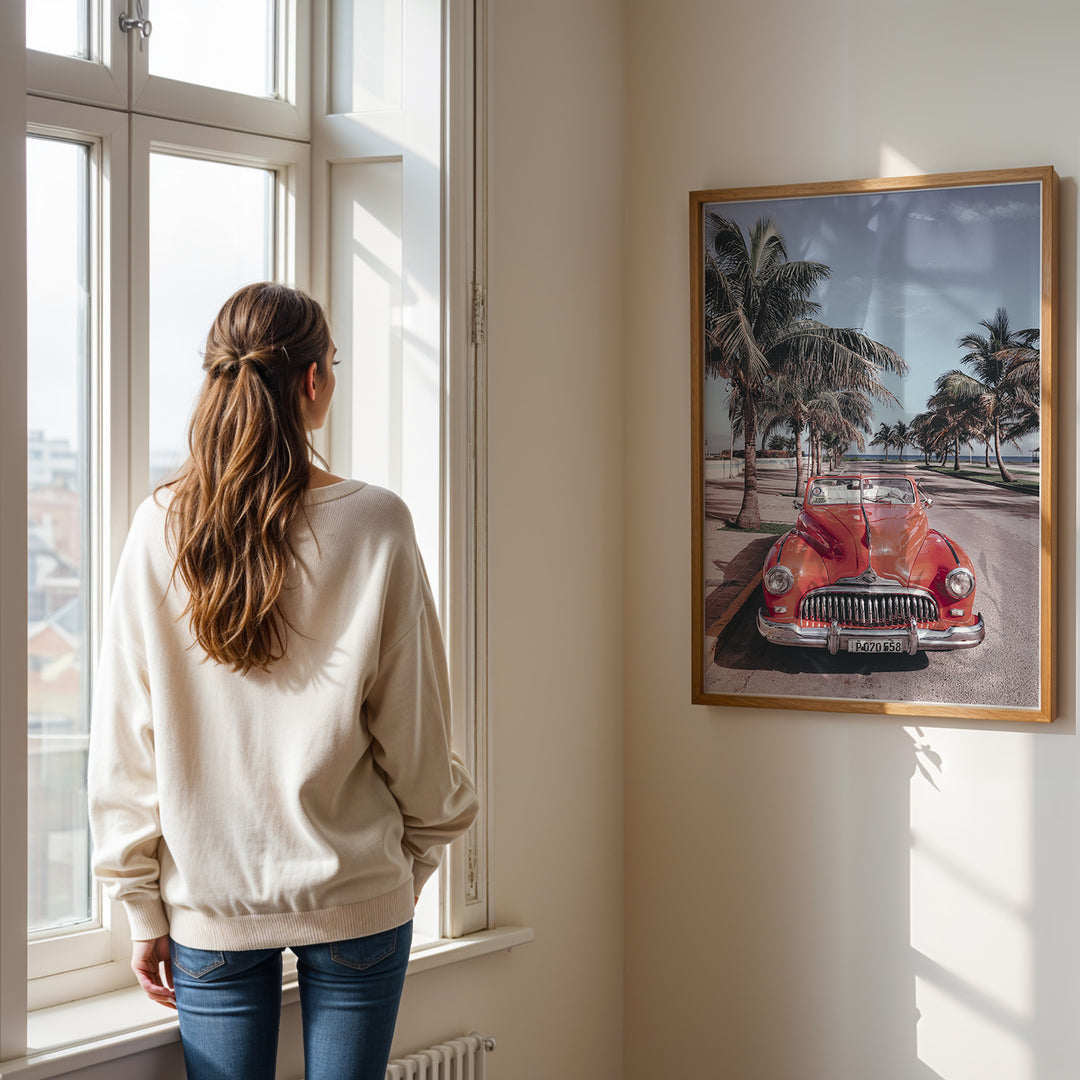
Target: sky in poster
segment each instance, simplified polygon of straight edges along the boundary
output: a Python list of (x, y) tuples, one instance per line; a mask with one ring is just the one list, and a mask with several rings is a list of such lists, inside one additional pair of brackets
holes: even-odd
[[(985, 332), (979, 324), (1004, 306), (1014, 329), (1040, 326), (1040, 185), (1027, 183), (791, 199), (706, 204), (706, 208), (734, 221), (747, 233), (757, 219), (773, 217), (785, 241), (789, 258), (823, 262), (831, 268), (831, 277), (812, 298), (822, 305), (818, 318), (831, 326), (857, 328), (897, 351), (911, 368), (907, 376), (884, 379), (900, 404), (876, 404), (873, 425), (911, 419), (924, 409), (939, 374), (962, 366), (958, 338), (969, 332)], [(721, 379), (705, 379), (705, 433), (712, 453), (729, 447), (731, 434), (727, 418), (728, 383)], [(1020, 452), (1026, 453), (1039, 444), (1037, 434), (1021, 441)], [(1011, 445), (1003, 452), (1018, 453)]]

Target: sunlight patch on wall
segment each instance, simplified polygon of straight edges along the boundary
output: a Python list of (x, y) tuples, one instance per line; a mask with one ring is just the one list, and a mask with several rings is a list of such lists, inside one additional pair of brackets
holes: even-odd
[(1030, 919), (1033, 903), (1031, 742), (1027, 735), (938, 730), (916, 737), (917, 768), (911, 784), (911, 943), (916, 986), (918, 1056), (946, 1080), (1026, 1080), (1035, 1076), (1029, 1037), (1035, 1005), (1034, 945)]
[(893, 146), (882, 143), (879, 160), (879, 175), (883, 177), (924, 175), (925, 170), (918, 166)]
[(944, 1080), (1034, 1080), (1035, 1072), (1032, 1048), (1025, 1037), (994, 1022), (977, 1006), (965, 1000), (963, 996), (943, 989), (932, 979), (916, 978), (916, 990), (921, 1016), (918, 1027), (918, 1056), (920, 1061)]

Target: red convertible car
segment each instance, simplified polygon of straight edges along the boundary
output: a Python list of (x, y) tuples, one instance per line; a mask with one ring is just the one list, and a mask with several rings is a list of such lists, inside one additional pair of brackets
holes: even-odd
[(926, 511), (932, 500), (904, 476), (859, 474), (810, 478), (795, 528), (780, 538), (768, 553), (763, 572), (764, 603), (757, 617), (759, 632), (772, 643), (860, 653), (906, 653), (974, 647), (984, 640), (984, 622), (974, 608), (976, 581), (972, 562), (954, 540), (929, 527)]

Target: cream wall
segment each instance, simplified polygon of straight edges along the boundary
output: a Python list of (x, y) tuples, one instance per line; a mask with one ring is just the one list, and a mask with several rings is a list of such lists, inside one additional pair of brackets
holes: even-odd
[[(495, 915), (498, 923), (534, 926), (533, 944), (408, 978), (395, 1046), (396, 1054), (477, 1028), (498, 1038), (490, 1073), (505, 1080), (617, 1080), (621, 1075), (622, 941), (622, 572), (623, 198), (623, 10), (618, 0), (499, 0), (493, 5), (489, 329), (490, 655), (496, 821), (494, 847)], [(82, 1080), (177, 1080), (184, 1075), (177, 1045), (69, 1074)], [(278, 1075), (289, 1080), (301, 1074), (296, 1008), (286, 1010)], [(10, 126), (18, 143), (22, 121), (16, 116)]]
[[(626, 938), (625, 1055), (628, 1080), (679, 1074), (751, 1080), (1036, 1080), (1064, 1080), (1080, 1069), (1080, 889), (1075, 822), (1080, 818), (1080, 753), (1075, 736), (1076, 306), (1076, 177), (1080, 168), (1080, 72), (1075, 61), (1080, 15), (1072, 0), (1047, 0), (1025, 5), (997, 0), (736, 0), (628, 0), (628, 209), (625, 520), (626, 524)], [(690, 492), (687, 192), (694, 189), (1053, 163), (1061, 176), (1059, 575), (1060, 720), (1048, 729), (979, 729), (971, 724), (821, 715), (690, 706)]]

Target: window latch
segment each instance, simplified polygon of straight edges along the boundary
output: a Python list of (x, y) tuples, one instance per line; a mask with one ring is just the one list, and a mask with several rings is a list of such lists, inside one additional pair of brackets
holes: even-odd
[(145, 17), (142, 0), (136, 0), (136, 17), (131, 17), (126, 11), (121, 13), (119, 17), (119, 25), (122, 32), (127, 33), (134, 29), (138, 30), (144, 40), (152, 34), (152, 22)]

